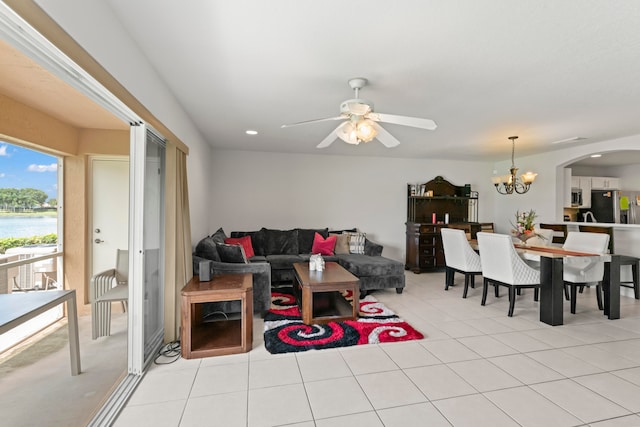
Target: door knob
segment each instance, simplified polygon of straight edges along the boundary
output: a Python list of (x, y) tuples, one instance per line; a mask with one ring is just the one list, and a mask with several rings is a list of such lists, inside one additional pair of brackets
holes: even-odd
[(95, 243), (98, 244), (102, 243), (105, 241), (100, 239), (95, 239)]
[(97, 228), (93, 231), (96, 233), (100, 233), (102, 231), (98, 228)]

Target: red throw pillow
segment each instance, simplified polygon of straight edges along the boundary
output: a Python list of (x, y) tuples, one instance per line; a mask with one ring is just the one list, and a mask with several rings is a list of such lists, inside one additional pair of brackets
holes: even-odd
[(243, 248), (247, 259), (248, 259), (256, 255), (252, 246), (251, 236), (248, 235), (243, 237), (237, 238), (225, 238), (224, 241), (225, 244), (232, 244), (241, 245)]
[(336, 244), (337, 236), (330, 236), (325, 239), (318, 233), (316, 232), (314, 236), (314, 239), (312, 247), (312, 254), (319, 254), (328, 256), (330, 255), (334, 255), (334, 249)]

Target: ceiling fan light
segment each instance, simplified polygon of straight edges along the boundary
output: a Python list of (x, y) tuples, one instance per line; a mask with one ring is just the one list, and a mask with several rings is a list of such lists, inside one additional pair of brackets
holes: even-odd
[(351, 144), (358, 145), (360, 141), (357, 134), (357, 127), (351, 121), (347, 121), (341, 126), (336, 131), (337, 136), (342, 140), (347, 143)]
[(357, 128), (357, 138), (361, 141), (365, 142), (369, 142), (374, 139), (377, 135), (377, 130), (376, 130), (372, 121), (367, 119), (363, 119), (357, 123), (356, 130)]

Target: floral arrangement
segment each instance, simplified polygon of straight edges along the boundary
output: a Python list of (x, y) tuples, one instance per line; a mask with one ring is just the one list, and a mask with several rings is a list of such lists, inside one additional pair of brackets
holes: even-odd
[(513, 236), (514, 235), (524, 242), (528, 239), (538, 235), (534, 231), (534, 221), (537, 216), (534, 210), (531, 210), (527, 212), (523, 212), (517, 211), (515, 216), (516, 218), (516, 223), (511, 225), (515, 228), (512, 231)]

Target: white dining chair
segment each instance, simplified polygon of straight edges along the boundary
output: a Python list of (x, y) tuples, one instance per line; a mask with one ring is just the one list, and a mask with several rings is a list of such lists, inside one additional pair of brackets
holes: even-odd
[(526, 263), (517, 253), (510, 235), (479, 232), (477, 237), (480, 253), (483, 279), (483, 293), (481, 305), (485, 306), (488, 290), (488, 285), (494, 285), (497, 294), (498, 286), (506, 286), (509, 290), (509, 306), (508, 317), (513, 316), (516, 294), (519, 289), (526, 288), (535, 288), (534, 301), (538, 301), (538, 291), (540, 287), (540, 272)]
[[(604, 275), (604, 261), (600, 259), (592, 257), (565, 257), (563, 263), (563, 278), (565, 286), (565, 295), (569, 287), (569, 298), (571, 306), (571, 313), (575, 314), (576, 310), (577, 288), (595, 286), (598, 309), (603, 310), (602, 295), (602, 282)], [(591, 253), (603, 255), (608, 252), (609, 239), (610, 235), (602, 233), (580, 232), (569, 232), (562, 249), (580, 252)]]
[(445, 290), (448, 290), (449, 286), (453, 285), (455, 272), (464, 274), (464, 283), (463, 298), (467, 297), (468, 290), (469, 286), (475, 287), (475, 276), (482, 273), (480, 261), (480, 257), (471, 247), (468, 241), (464, 230), (449, 228), (441, 228), (442, 241), (445, 258)]
[(92, 339), (110, 335), (111, 307), (111, 302), (121, 302), (124, 311), (127, 312), (129, 291), (128, 290), (128, 274), (129, 270), (128, 265), (128, 250), (117, 249), (116, 258), (116, 267), (96, 274), (91, 278), (90, 287), (90, 297), (92, 308)]

